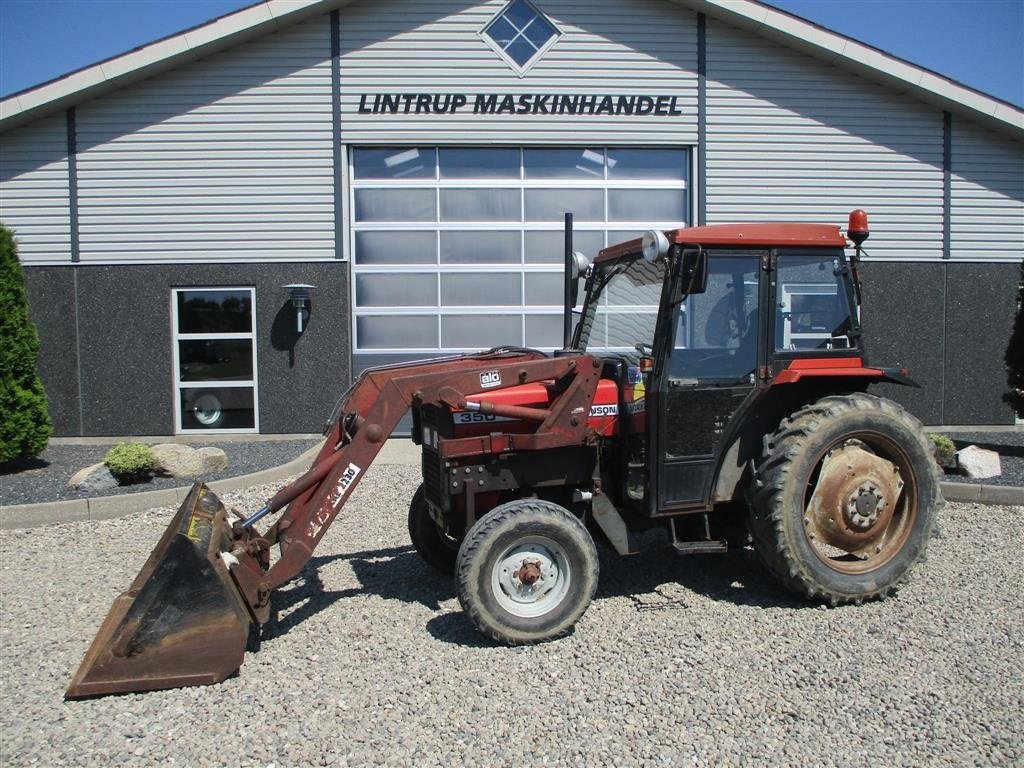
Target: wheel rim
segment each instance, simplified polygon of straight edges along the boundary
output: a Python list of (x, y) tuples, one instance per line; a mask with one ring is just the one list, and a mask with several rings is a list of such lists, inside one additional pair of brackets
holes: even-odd
[(541, 616), (553, 610), (565, 599), (571, 580), (571, 572), (567, 556), (561, 546), (548, 537), (531, 537), (517, 541), (496, 560), (491, 572), (491, 587), (496, 600), (503, 609), (518, 617), (529, 618)]
[(217, 397), (208, 393), (199, 396), (194, 403), (192, 407), (192, 411), (197, 421), (205, 426), (209, 426), (215, 423), (220, 419), (222, 412), (221, 403)]
[(834, 570), (848, 574), (862, 574), (880, 569), (899, 553), (910, 537), (918, 512), (919, 494), (917, 477), (908, 454), (892, 439), (879, 433), (866, 432), (846, 436), (826, 449), (817, 460), (804, 496), (803, 530), (811, 549), (817, 557)]

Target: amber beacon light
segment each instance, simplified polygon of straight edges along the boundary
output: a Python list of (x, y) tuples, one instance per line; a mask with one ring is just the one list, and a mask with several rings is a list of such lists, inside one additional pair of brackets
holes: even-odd
[(852, 242), (859, 248), (862, 244), (870, 236), (867, 213), (862, 209), (854, 209), (849, 215), (847, 235)]

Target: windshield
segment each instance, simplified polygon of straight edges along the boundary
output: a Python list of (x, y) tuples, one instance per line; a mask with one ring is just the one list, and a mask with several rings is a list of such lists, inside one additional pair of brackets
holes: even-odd
[(667, 260), (653, 264), (639, 257), (610, 263), (597, 268), (588, 283), (588, 294), (580, 323), (579, 348), (597, 355), (616, 354), (637, 355), (637, 345), (641, 345), (649, 352), (652, 348)]

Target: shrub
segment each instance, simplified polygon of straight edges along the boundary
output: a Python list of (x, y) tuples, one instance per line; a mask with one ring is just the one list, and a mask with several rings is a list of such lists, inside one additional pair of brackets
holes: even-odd
[(1010, 389), (1004, 395), (1003, 400), (1013, 407), (1018, 417), (1024, 418), (1024, 260), (1021, 264), (1021, 273), (1018, 286), (1017, 311), (1015, 317), (1009, 342), (1004, 354), (1004, 360), (1007, 371), (1007, 382)]
[(956, 450), (954, 443), (949, 437), (943, 435), (929, 434), (928, 436), (932, 446), (932, 450), (936, 461), (940, 468), (947, 469), (955, 468), (956, 464), (955, 454)]
[(51, 426), (46, 395), (36, 369), (39, 340), (35, 327), (29, 316), (28, 300), (23, 273), (12, 232), (0, 224), (0, 463), (37, 456), (46, 446), (51, 434)]
[(157, 461), (156, 455), (149, 446), (138, 442), (131, 443), (121, 443), (109, 450), (104, 458), (104, 462), (110, 471), (120, 483), (125, 484), (144, 479), (148, 479), (152, 474)]

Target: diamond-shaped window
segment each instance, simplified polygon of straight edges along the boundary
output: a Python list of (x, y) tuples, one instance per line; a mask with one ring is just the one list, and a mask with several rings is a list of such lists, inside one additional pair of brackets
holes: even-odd
[(558, 38), (560, 32), (529, 0), (512, 0), (504, 9), (491, 20), (481, 33), (484, 39), (493, 47), (521, 74)]

